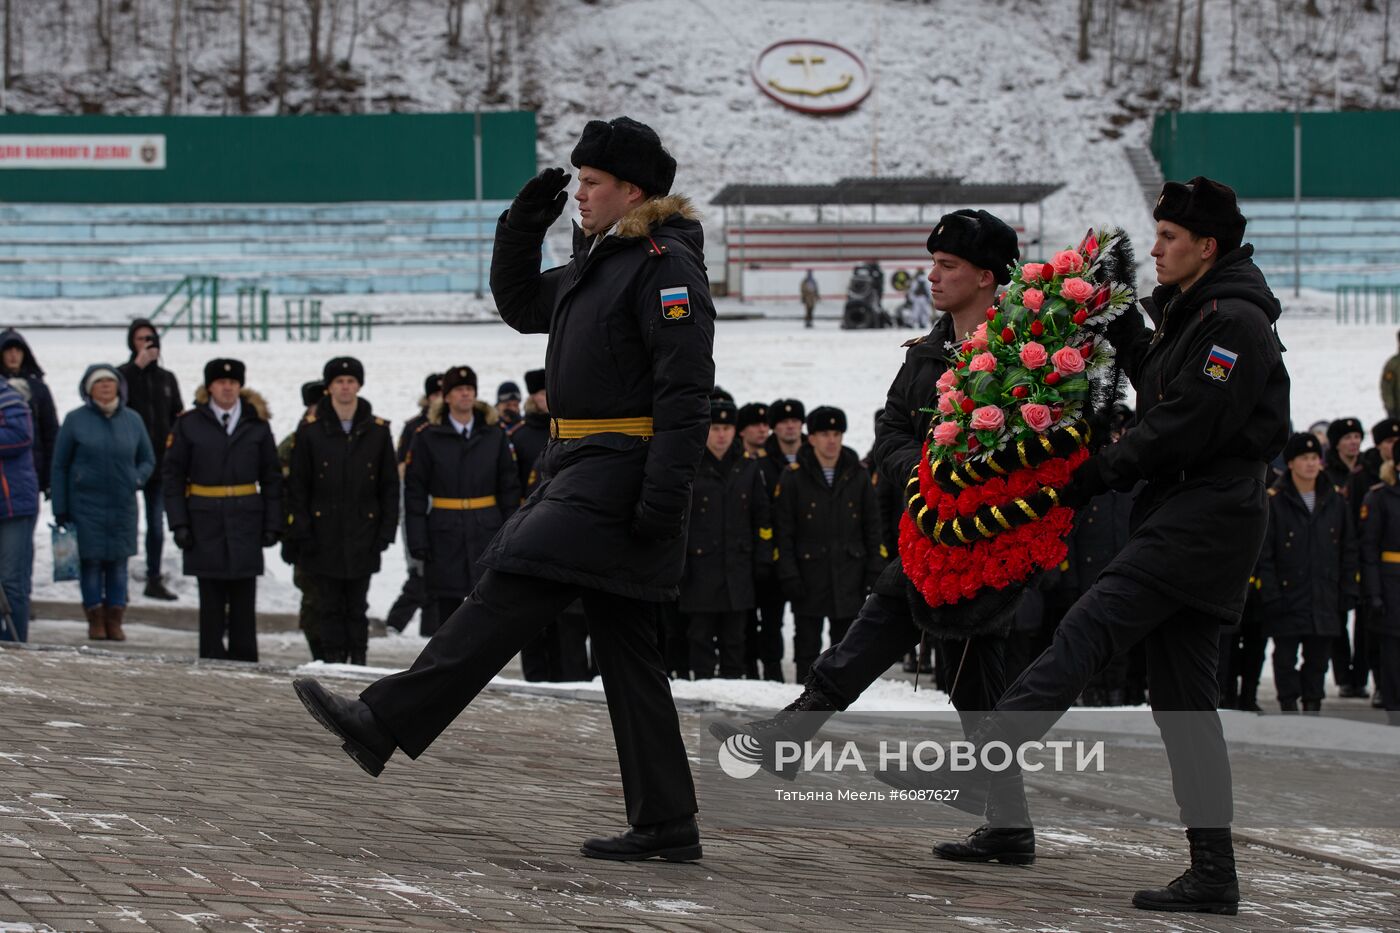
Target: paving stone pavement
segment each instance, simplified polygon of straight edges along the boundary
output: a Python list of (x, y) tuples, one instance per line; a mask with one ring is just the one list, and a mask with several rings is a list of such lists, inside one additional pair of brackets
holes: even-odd
[(1040, 838), (1040, 860), (1031, 868), (954, 865), (931, 858), (930, 843), (969, 828), (955, 816), (931, 826), (749, 826), (721, 789), (705, 713), (683, 712), (682, 725), (700, 786), (705, 859), (693, 865), (607, 863), (581, 858), (576, 844), (588, 835), (620, 829), (624, 819), (606, 708), (596, 703), (487, 691), (419, 762), (396, 759), (377, 782), (358, 770), (295, 701), (286, 670), (15, 647), (0, 651), (0, 931), (76, 931), (705, 930), (961, 929), (1018, 930), (1396, 930), (1400, 881), (1251, 845), (1240, 849), (1245, 903), (1237, 919), (1139, 913), (1127, 905), (1133, 889), (1166, 881), (1182, 868), (1185, 847), (1178, 830), (1143, 821), (1096, 822), (1094, 810), (1057, 798), (1037, 800)]

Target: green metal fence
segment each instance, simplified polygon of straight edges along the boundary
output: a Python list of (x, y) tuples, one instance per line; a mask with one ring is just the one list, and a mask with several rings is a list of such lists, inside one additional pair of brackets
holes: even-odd
[(1363, 112), (1252, 113), (1171, 112), (1158, 114), (1153, 127), (1152, 150), (1168, 180), (1184, 180), (1203, 174), (1231, 185), (1243, 199), (1292, 199), (1295, 194), (1295, 127), (1299, 137), (1302, 198), (1400, 198), (1400, 171), (1396, 170), (1396, 152), (1400, 150), (1400, 111), (1371, 111)]
[(476, 114), (313, 115), (288, 117), (151, 117), (0, 115), (0, 143), (15, 145), (49, 136), (164, 138), (164, 168), (5, 168), (0, 171), (0, 202), (57, 203), (296, 203), (363, 201), (425, 201), (506, 200), (536, 172), (536, 120), (531, 112), (481, 113), (482, 192), (477, 193), (474, 142)]

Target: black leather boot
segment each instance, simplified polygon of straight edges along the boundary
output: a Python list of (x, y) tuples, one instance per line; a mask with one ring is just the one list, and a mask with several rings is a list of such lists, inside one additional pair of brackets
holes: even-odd
[(1279, 699), (1281, 711), (1285, 713), (1294, 713), (1298, 712), (1298, 700), (1295, 698)]
[(987, 799), (986, 823), (975, 830), (962, 842), (940, 843), (934, 847), (933, 854), (942, 859), (970, 862), (998, 862), (1015, 865), (1029, 865), (1035, 861), (1035, 838), (1029, 815), (1021, 773), (1000, 777), (990, 788)]
[(1321, 707), (1321, 700), (1317, 699), (1304, 699), (1302, 702), (1302, 709), (1305, 714), (1316, 714), (1320, 713)]
[(727, 722), (713, 722), (709, 728), (710, 734), (720, 741), (731, 744), (734, 755), (752, 761), (757, 761), (763, 769), (786, 780), (794, 780), (800, 768), (800, 762), (783, 763), (780, 767), (777, 761), (777, 743), (782, 742), (804, 744), (812, 739), (838, 707), (809, 676), (802, 695), (772, 718), (738, 725)]
[(1190, 847), (1191, 867), (1163, 888), (1138, 891), (1133, 898), (1133, 905), (1139, 909), (1182, 912), (1200, 912), (1235, 916), (1238, 910), (1239, 892), (1230, 828), (1215, 829), (1190, 829), (1186, 831)]
[(349, 652), (349, 663), (353, 665), (362, 666), (366, 666), (367, 662), (367, 648), (352, 648)]
[(325, 728), (343, 740), (342, 748), (360, 767), (373, 777), (378, 777), (396, 747), (395, 739), (380, 723), (367, 705), (361, 699), (342, 697), (327, 690), (312, 678), (298, 678), (293, 681), (294, 689), (308, 711)]
[(146, 597), (166, 601), (174, 601), (178, 599), (177, 595), (169, 590), (164, 584), (162, 576), (154, 575), (149, 577), (143, 593)]
[(622, 861), (635, 861), (657, 858), (667, 861), (682, 862), (699, 860), (703, 855), (698, 828), (694, 815), (654, 824), (633, 826), (626, 832), (616, 836), (592, 838), (582, 843), (581, 852), (585, 857)]

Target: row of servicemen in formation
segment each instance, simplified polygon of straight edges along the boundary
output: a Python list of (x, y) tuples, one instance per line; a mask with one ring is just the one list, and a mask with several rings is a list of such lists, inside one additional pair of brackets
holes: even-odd
[[(14, 330), (0, 335), (4, 385), (3, 581), (20, 639), (24, 639), (37, 497), (52, 492), (58, 523), (77, 527), (83, 600), (93, 638), (122, 638), (126, 557), (134, 555), (136, 491), (146, 492), (148, 596), (168, 595), (159, 576), (162, 512), (183, 555), (183, 570), (199, 580), (201, 657), (256, 660), (255, 599), (263, 548), (280, 543), (302, 593), (301, 624), (315, 659), (365, 663), (368, 583), (402, 524), (409, 556), (407, 581), (386, 622), (399, 632), (421, 611), (421, 633), (429, 636), (475, 586), (480, 554), (505, 519), (543, 479), (536, 468), (551, 431), (543, 370), (500, 385), (495, 406), (478, 397), (476, 372), (464, 365), (427, 377), (419, 413), (405, 424), (396, 442), (361, 394), (364, 367), (352, 357), (334, 358), (302, 392), (306, 411), (295, 432), (275, 444), (266, 407), (237, 360), (210, 360), (191, 408), (183, 409), (174, 376), (159, 365), (159, 340), (149, 322), (137, 320), (127, 333), (131, 359), (120, 367), (93, 365), (79, 386), (83, 404), (57, 425), (53, 401), (27, 342)], [(799, 682), (828, 638), (839, 642), (884, 564), (898, 553), (900, 490), (843, 443), (847, 416), (835, 407), (806, 410), (796, 398), (742, 405), (716, 389), (710, 433), (693, 492), (680, 600), (657, 608), (671, 676), (783, 679), (783, 618), (789, 604), (794, 618), (793, 657)], [(1365, 697), (1374, 671), (1373, 705), (1382, 707), (1386, 684), (1400, 678), (1400, 657), (1390, 657), (1400, 626), (1400, 592), (1386, 594), (1380, 565), (1400, 562), (1400, 501), (1392, 455), (1400, 421), (1390, 416), (1371, 427), (1369, 450), (1361, 421), (1347, 416), (1294, 435), (1273, 470), (1270, 526), (1240, 626), (1221, 630), (1220, 705), (1258, 710), (1256, 694), (1269, 640), (1282, 710), (1320, 710), (1329, 661), (1340, 697)], [(1049, 643), (1058, 620), (1125, 544), (1133, 493), (1108, 492), (1080, 510), (1065, 563), (1041, 577), (1023, 602), (1008, 643), (1008, 668), (1018, 672)], [(522, 652), (523, 673), (530, 680), (589, 680), (593, 674), (582, 607), (575, 604)], [(1118, 658), (1083, 694), (1085, 705), (1139, 704), (1147, 690), (1142, 648)], [(905, 670), (931, 674), (947, 690), (955, 663), (930, 640), (911, 646)], [(1120, 406), (1112, 422), (1115, 440), (1132, 413)]]

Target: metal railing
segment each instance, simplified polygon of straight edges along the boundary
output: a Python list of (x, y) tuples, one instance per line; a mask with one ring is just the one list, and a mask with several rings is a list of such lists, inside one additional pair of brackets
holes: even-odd
[[(171, 290), (152, 313), (150, 320), (164, 334), (184, 321), (191, 341), (217, 342), (219, 325), (218, 299), (219, 293), (219, 277), (207, 275), (187, 275)], [(173, 309), (168, 320), (162, 320), (162, 316), (173, 304)]]
[(1400, 285), (1361, 284), (1357, 285), (1338, 285), (1335, 294), (1336, 322), (1365, 324), (1376, 323), (1400, 324)]

